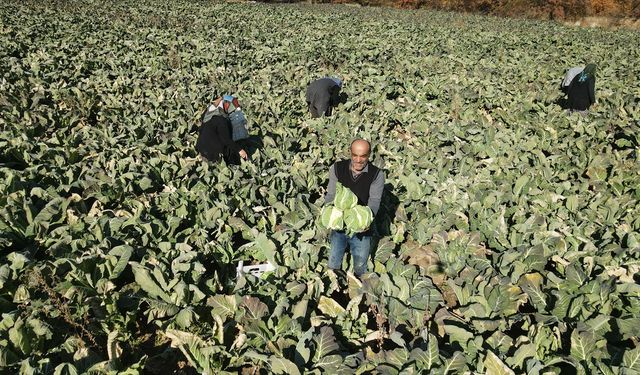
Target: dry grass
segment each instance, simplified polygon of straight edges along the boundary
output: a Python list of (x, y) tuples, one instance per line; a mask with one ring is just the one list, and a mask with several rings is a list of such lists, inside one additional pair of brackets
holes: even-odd
[(597, 16), (591, 16), (582, 18), (576, 21), (568, 21), (564, 23), (571, 26), (590, 27), (615, 28), (625, 28), (629, 29), (640, 30), (640, 19), (634, 18), (625, 18)]
[(619, 28), (640, 29), (640, 0), (549, 0), (545, 1), (537, 0), (498, 0), (494, 1), (482, 0), (260, 0), (267, 3), (274, 2), (289, 2), (328, 3), (352, 5), (378, 6), (408, 9), (429, 8), (467, 12), (475, 12), (510, 17), (522, 17), (557, 20), (567, 25), (585, 27)]

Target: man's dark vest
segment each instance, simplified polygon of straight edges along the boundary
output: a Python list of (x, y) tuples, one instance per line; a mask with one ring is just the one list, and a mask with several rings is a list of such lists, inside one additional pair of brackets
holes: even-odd
[(338, 181), (344, 186), (350, 189), (358, 198), (358, 204), (366, 207), (369, 199), (369, 191), (371, 185), (379, 173), (379, 168), (369, 163), (368, 166), (368, 172), (359, 174), (354, 180), (350, 167), (350, 160), (346, 159), (335, 163), (335, 170)]

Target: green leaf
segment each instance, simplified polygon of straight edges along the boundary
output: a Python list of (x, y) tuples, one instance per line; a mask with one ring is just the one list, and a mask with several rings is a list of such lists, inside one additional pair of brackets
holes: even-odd
[(320, 299), (318, 305), (318, 309), (328, 316), (335, 318), (344, 314), (346, 310), (339, 304), (334, 300), (330, 298), (324, 296), (320, 296)]
[(207, 305), (213, 308), (211, 312), (213, 315), (217, 315), (224, 320), (235, 315), (235, 313), (237, 310), (236, 299), (235, 295), (215, 295), (207, 299)]
[(556, 299), (554, 307), (551, 313), (560, 319), (567, 317), (569, 307), (572, 301), (573, 295), (563, 290), (559, 289), (551, 292), (556, 295)]
[(570, 353), (572, 357), (582, 361), (586, 361), (590, 359), (593, 353), (596, 348), (596, 342), (593, 333), (584, 331), (580, 333), (577, 329), (572, 332), (571, 337), (571, 348)]
[(575, 285), (576, 286), (581, 287), (585, 285), (587, 281), (587, 276), (580, 266), (573, 264), (566, 269), (566, 275), (567, 281)]
[(572, 195), (566, 198), (566, 206), (568, 210), (572, 212), (576, 212), (579, 207), (579, 197), (576, 195)]
[(117, 259), (109, 277), (109, 279), (114, 279), (118, 277), (122, 273), (126, 267), (132, 254), (133, 248), (127, 245), (122, 245), (114, 247), (111, 251), (107, 254), (114, 257)]
[(394, 242), (390, 241), (388, 237), (384, 237), (378, 242), (377, 247), (375, 251), (375, 256), (374, 260), (383, 263), (387, 261), (392, 255), (396, 245)]
[(50, 326), (42, 320), (34, 318), (29, 318), (27, 321), (27, 325), (31, 328), (32, 332), (37, 336), (41, 336), (48, 340), (52, 338), (53, 334), (54, 333), (50, 330)]
[(276, 265), (279, 263), (275, 261), (276, 248), (275, 244), (263, 233), (260, 233), (256, 238), (255, 243), (260, 251), (271, 264)]
[(68, 205), (68, 203), (65, 199), (60, 197), (57, 197), (47, 203), (44, 208), (40, 210), (40, 211), (33, 220), (33, 224), (39, 224), (47, 228), (52, 224), (58, 222), (58, 220), (54, 220), (54, 216), (61, 214), (62, 206)]
[(301, 317), (303, 318), (306, 316), (309, 299), (305, 298), (296, 303), (292, 310), (292, 319), (296, 319)]
[(506, 284), (495, 287), (489, 287), (490, 290), (487, 299), (487, 301), (495, 314), (502, 316), (509, 316), (517, 313), (519, 304), (520, 304), (522, 295), (521, 290), (518, 286)]
[(161, 300), (149, 298), (143, 299), (149, 304), (149, 308), (146, 313), (149, 315), (149, 321), (153, 320), (153, 318), (161, 318), (175, 315), (180, 311), (180, 307), (176, 306), (175, 304)]
[[(600, 371), (601, 375), (618, 375), (618, 373), (613, 371), (613, 369), (607, 365), (600, 361), (597, 361), (596, 364), (597, 369)], [(620, 373), (624, 374), (624, 370)], [(633, 375), (638, 375), (637, 373)], [(632, 375), (630, 374), (627, 375)]]
[(191, 326), (192, 322), (193, 322), (194, 316), (194, 314), (197, 319), (197, 314), (195, 314), (191, 308), (184, 308), (175, 316), (175, 320), (176, 322), (180, 327), (185, 329)]
[(544, 311), (547, 306), (546, 300), (546, 296), (541, 289), (531, 285), (523, 285), (522, 288), (527, 295), (532, 305), (536, 307), (540, 311)]
[(315, 343), (315, 350), (313, 358), (313, 362), (317, 364), (325, 357), (338, 349), (338, 345), (335, 340), (333, 329), (329, 327), (324, 326), (320, 328), (320, 333), (312, 337)]
[(199, 337), (191, 333), (177, 330), (168, 329), (165, 334), (171, 341), (171, 345), (174, 347), (178, 347), (188, 360), (195, 368), (199, 372), (203, 373), (209, 370), (211, 365), (211, 351), (204, 350), (206, 346), (205, 342)]
[(397, 331), (396, 331), (392, 333), (387, 337), (397, 345), (401, 347), (405, 347), (406, 345), (406, 343), (404, 339), (403, 338), (401, 333)]
[(463, 327), (459, 326), (455, 324), (446, 324), (444, 327), (445, 333), (449, 336), (450, 342), (458, 342), (463, 347), (465, 347), (467, 342), (472, 339), (473, 339), (474, 335), (472, 332)]
[(79, 374), (76, 368), (73, 364), (69, 363), (62, 363), (57, 366), (54, 370), (54, 375), (75, 375)]
[(301, 283), (296, 281), (291, 281), (286, 285), (286, 289), (289, 294), (290, 299), (291, 298), (295, 298), (299, 296), (303, 293), (305, 292), (307, 287), (305, 283)]
[(18, 319), (13, 327), (9, 331), (9, 339), (14, 346), (19, 349), (22, 353), (27, 355), (31, 354), (32, 347), (31, 346), (31, 340), (30, 335), (23, 322), (21, 319)]
[(153, 186), (153, 181), (147, 177), (143, 177), (138, 183), (141, 190), (146, 191), (151, 187)]
[(524, 263), (527, 267), (526, 268), (527, 272), (534, 271), (542, 271), (547, 263), (547, 258), (544, 253), (544, 248), (541, 244), (537, 246), (534, 246), (528, 249), (525, 253), (524, 259)]
[(245, 309), (247, 317), (254, 320), (259, 320), (268, 313), (268, 309), (267, 305), (260, 301), (257, 297), (253, 297), (245, 296), (242, 301), (242, 305)]
[(328, 355), (323, 357), (316, 362), (314, 367), (323, 369), (327, 373), (335, 373), (337, 368), (338, 369), (342, 362), (342, 356), (335, 354), (333, 355)]
[(495, 331), (486, 341), (493, 349), (499, 352), (503, 353), (508, 351), (511, 347), (513, 343), (513, 339), (509, 336), (500, 331)]
[(16, 272), (20, 271), (25, 265), (29, 263), (29, 259), (24, 255), (20, 253), (14, 252), (11, 253), (7, 255), (7, 259), (11, 264), (9, 268), (15, 272)]
[(606, 168), (602, 166), (595, 163), (594, 163), (587, 169), (586, 174), (588, 177), (597, 181), (603, 181), (606, 179), (607, 173)]
[(120, 357), (122, 353), (122, 348), (121, 348), (117, 339), (119, 334), (118, 331), (112, 331), (108, 333), (107, 342), (107, 352), (109, 360), (114, 360)]
[(513, 355), (513, 356), (504, 360), (512, 367), (517, 368), (523, 368), (524, 364), (527, 359), (532, 357), (536, 357), (537, 354), (536, 349), (536, 345), (532, 343), (528, 343), (520, 346)]
[(313, 328), (311, 328), (301, 335), (298, 342), (296, 346), (296, 364), (301, 367), (305, 367), (305, 364), (310, 360), (311, 356), (311, 352), (309, 346), (308, 341), (312, 339)]
[(287, 359), (273, 355), (269, 359), (271, 370), (274, 374), (283, 374), (300, 375), (300, 372), (297, 366), (292, 362)]
[(462, 352), (456, 351), (451, 358), (447, 359), (444, 363), (442, 369), (442, 375), (453, 374), (457, 374), (461, 373), (466, 366), (466, 360)]
[(627, 339), (640, 336), (640, 318), (634, 317), (630, 318), (622, 318), (616, 319), (616, 321), (619, 331), (622, 335), (623, 339)]
[(484, 361), (484, 365), (486, 369), (486, 375), (515, 375), (514, 371), (512, 370), (505, 364), (492, 352), (488, 351)]
[(413, 171), (408, 177), (403, 175), (399, 176), (401, 184), (405, 187), (407, 192), (406, 195), (409, 199), (419, 201), (424, 195), (422, 186), (420, 184), (421, 179)]
[(516, 181), (514, 185), (513, 192), (514, 196), (519, 196), (522, 191), (523, 187), (529, 182), (529, 176), (525, 175), (521, 175)]
[(8, 265), (4, 264), (5, 265), (0, 266), (0, 290), (4, 288), (5, 284), (11, 277), (11, 271)]
[(630, 350), (626, 350), (623, 356), (622, 367), (626, 369), (635, 371), (640, 372), (640, 345), (635, 348)]
[(416, 361), (423, 370), (428, 370), (440, 363), (440, 359), (437, 338), (433, 334), (428, 335), (427, 347), (425, 351), (420, 348), (416, 348), (412, 350), (411, 355), (411, 359)]
[(267, 327), (265, 322), (261, 320), (254, 320), (248, 324), (246, 331), (247, 335), (255, 338), (258, 340), (254, 340), (253, 345), (257, 345), (262, 346), (269, 344), (272, 337), (273, 337), (273, 333), (269, 331), (268, 327)]
[(403, 347), (397, 348), (389, 351), (385, 351), (385, 358), (387, 363), (393, 366), (398, 369), (401, 369), (408, 362), (410, 357), (410, 353)]
[(7, 367), (15, 363), (19, 360), (19, 357), (12, 351), (5, 347), (0, 347), (0, 367)]
[(167, 293), (160, 288), (152, 278), (149, 273), (147, 269), (143, 266), (135, 262), (130, 262), (134, 274), (135, 280), (140, 287), (151, 296), (160, 298), (166, 302), (172, 303), (170, 298)]
[(28, 303), (30, 300), (30, 294), (28, 289), (26, 285), (20, 284), (14, 293), (13, 300), (14, 303)]
[(611, 317), (607, 315), (599, 315), (594, 318), (587, 321), (586, 320), (586, 324), (591, 331), (598, 335), (602, 335), (605, 333), (610, 331), (611, 329), (609, 322), (611, 319)]

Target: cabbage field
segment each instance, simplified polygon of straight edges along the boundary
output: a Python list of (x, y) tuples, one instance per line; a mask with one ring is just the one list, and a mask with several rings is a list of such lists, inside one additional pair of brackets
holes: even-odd
[[(4, 0), (0, 12), (0, 373), (15, 374), (267, 374), (640, 374), (640, 33), (632, 31), (570, 28), (555, 23), (425, 11), (406, 11), (333, 5), (277, 5), (177, 0), (98, 1)], [(328, 230), (318, 224), (330, 166), (336, 159), (348, 157), (348, 145), (354, 137), (365, 137), (373, 142), (372, 162), (385, 170), (385, 193), (374, 227), (377, 234), (367, 274), (358, 279), (349, 272), (328, 272)], [(200, 116), (213, 95), (236, 93), (249, 122), (251, 160), (238, 166), (206, 163), (194, 151)], [(566, 68), (587, 62), (597, 63), (596, 104), (588, 115), (568, 114), (561, 108), (559, 85)], [(304, 98), (307, 83), (326, 74), (343, 78), (345, 99), (329, 118), (310, 119)], [(270, 262), (278, 267), (259, 276), (235, 273), (240, 260), (245, 264)]]

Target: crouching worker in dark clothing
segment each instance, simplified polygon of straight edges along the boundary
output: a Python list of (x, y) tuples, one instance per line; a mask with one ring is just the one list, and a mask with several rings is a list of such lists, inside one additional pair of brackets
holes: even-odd
[(226, 96), (216, 100), (204, 113), (201, 120), (201, 125), (196, 145), (196, 149), (203, 157), (212, 162), (218, 162), (222, 158), (228, 164), (240, 164), (240, 159), (248, 159), (248, 154), (232, 139), (232, 124), (229, 115), (238, 108), (237, 99)]
[(337, 106), (340, 100), (340, 91), (342, 87), (342, 82), (340, 79), (327, 77), (316, 80), (309, 84), (306, 93), (306, 101), (310, 112), (313, 118), (317, 118), (323, 116), (330, 116), (332, 113), (332, 109)]
[(570, 112), (577, 111), (582, 113), (586, 113), (590, 106), (595, 103), (595, 96), (596, 64), (588, 64), (585, 68), (575, 67), (568, 70), (562, 82), (561, 89), (567, 96), (566, 107)]

